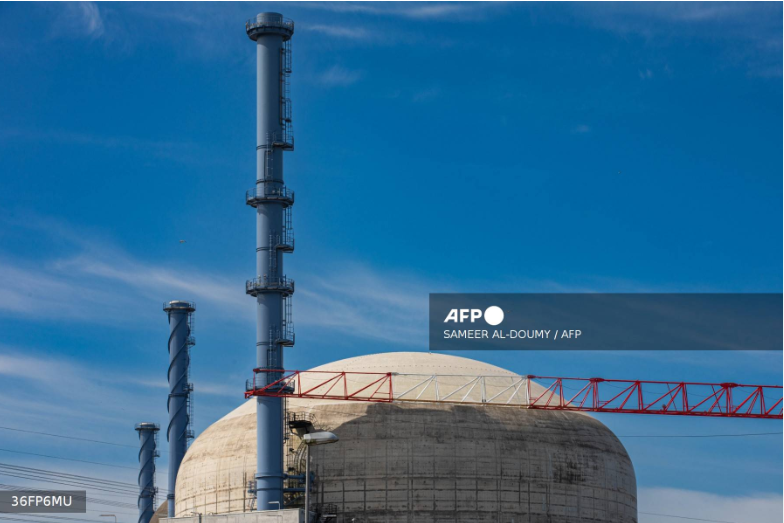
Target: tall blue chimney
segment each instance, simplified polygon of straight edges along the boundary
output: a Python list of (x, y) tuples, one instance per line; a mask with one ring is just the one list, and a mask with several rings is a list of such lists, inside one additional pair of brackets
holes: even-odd
[(157, 449), (157, 436), (159, 429), (158, 424), (147, 422), (143, 422), (135, 425), (135, 429), (139, 434), (140, 446), (139, 457), (140, 471), (138, 477), (139, 492), (137, 505), (139, 510), (138, 523), (149, 523), (154, 513), (155, 507), (154, 505), (157, 492), (155, 485), (155, 458), (159, 456)]
[(185, 301), (172, 301), (164, 304), (163, 310), (167, 312), (170, 329), (170, 335), (168, 345), (170, 365), (168, 371), (169, 392), (168, 401), (169, 424), (167, 430), (167, 440), (169, 444), (168, 479), (168, 518), (175, 517), (175, 493), (177, 472), (188, 447), (188, 440), (194, 436), (190, 427), (191, 419), (191, 394), (193, 387), (189, 381), (190, 349), (195, 343), (192, 333), (193, 319), (195, 304)]
[[(291, 69), (291, 40), (295, 24), (278, 13), (261, 13), (246, 23), (246, 33), (256, 43), (257, 85), (257, 109), (256, 186), (246, 193), (246, 203), (255, 208), (257, 227), (256, 254), (256, 277), (246, 283), (246, 292), (257, 300), (257, 328), (256, 339), (257, 367), (263, 371), (257, 375), (257, 386), (261, 387), (279, 379), (283, 368), (283, 347), (294, 345), (294, 338), (291, 317), (291, 297), (294, 291), (294, 282), (285, 275), (282, 253), (293, 252), (294, 244), (291, 223), (291, 208), (294, 202), (294, 193), (284, 185), (283, 151), (293, 150), (294, 144), (291, 125), (291, 105), (288, 92)], [(271, 510), (283, 505), (283, 410), (281, 397), (257, 397), (257, 441), (256, 510)]]

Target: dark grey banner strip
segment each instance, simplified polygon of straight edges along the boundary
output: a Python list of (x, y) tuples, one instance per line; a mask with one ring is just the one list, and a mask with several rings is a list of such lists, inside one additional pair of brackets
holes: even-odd
[(429, 342), (431, 351), (474, 350), (678, 350), (782, 350), (782, 293), (763, 294), (430, 294)]
[(86, 513), (86, 491), (72, 490), (0, 490), (0, 513)]

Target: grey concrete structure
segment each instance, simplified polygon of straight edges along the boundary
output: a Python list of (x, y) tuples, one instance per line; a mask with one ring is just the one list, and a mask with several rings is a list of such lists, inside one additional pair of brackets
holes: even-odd
[(161, 518), (160, 523), (304, 523), (305, 521), (303, 509), (283, 509), (274, 511), (258, 512), (235, 513), (223, 514), (199, 515), (177, 518)]
[(164, 500), (158, 507), (155, 511), (151, 519), (150, 518), (150, 523), (159, 523), (162, 519), (167, 518), (168, 514), (168, 501)]
[(159, 456), (157, 449), (157, 434), (160, 428), (156, 423), (142, 422), (135, 425), (135, 430), (139, 433), (140, 449), (138, 457), (140, 466), (140, 471), (138, 477), (139, 494), (137, 504), (139, 510), (138, 523), (149, 523), (155, 511), (154, 505), (157, 492), (155, 485), (155, 458)]
[(169, 444), (168, 477), (168, 515), (174, 517), (175, 505), (176, 476), (182, 460), (187, 450), (189, 438), (193, 436), (190, 426), (190, 395), (193, 389), (189, 381), (190, 349), (195, 343), (192, 333), (192, 316), (196, 306), (191, 302), (175, 300), (164, 304), (163, 310), (167, 313), (170, 329), (168, 345), (170, 364), (168, 370), (169, 395), (168, 402), (169, 423), (167, 430), (167, 440)]
[[(601, 422), (590, 416), (576, 412), (536, 411), (511, 407), (425, 403), (390, 404), (320, 400), (288, 400), (289, 411), (314, 413), (320, 429), (330, 430), (340, 437), (340, 443), (313, 448), (313, 467), (316, 477), (313, 506), (335, 504), (339, 522), (462, 522), (633, 523), (637, 522), (635, 473), (623, 445)], [(177, 515), (240, 512), (254, 509), (246, 484), (255, 477), (255, 404), (251, 400), (211, 426), (193, 443), (181, 467), (177, 483)], [(464, 358), (426, 353), (388, 353), (348, 359), (321, 366), (317, 370), (438, 374), (446, 377), (458, 374), (512, 376), (507, 370)], [(284, 451), (297, 447), (297, 442), (289, 440)]]

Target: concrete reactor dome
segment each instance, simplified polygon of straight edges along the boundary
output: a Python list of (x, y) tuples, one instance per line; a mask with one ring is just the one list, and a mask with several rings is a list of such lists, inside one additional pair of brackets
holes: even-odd
[[(289, 399), (286, 407), (289, 415), (311, 418), (316, 428), (334, 432), (341, 439), (337, 444), (312, 447), (312, 469), (316, 478), (311, 505), (337, 515), (335, 522), (450, 522), (635, 523), (637, 519), (635, 473), (630, 459), (619, 439), (597, 419), (581, 413), (474, 404), (353, 402), (349, 401)], [(252, 511), (254, 498), (248, 487), (254, 480), (256, 461), (256, 428), (255, 401), (250, 400), (212, 425), (194, 441), (181, 464), (176, 483), (176, 516)], [(516, 376), (507, 370), (465, 358), (431, 353), (387, 353), (344, 359), (312, 370), (439, 375), (439, 381), (457, 375)], [(293, 434), (284, 440), (285, 471), (291, 476), (302, 475), (303, 443)], [(288, 498), (293, 506), (302, 505), (295, 492)]]

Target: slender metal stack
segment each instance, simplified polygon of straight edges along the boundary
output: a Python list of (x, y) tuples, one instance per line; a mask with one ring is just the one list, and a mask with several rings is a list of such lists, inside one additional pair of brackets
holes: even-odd
[[(291, 105), (288, 96), (288, 80), (291, 70), (290, 40), (294, 30), (294, 23), (277, 13), (261, 13), (246, 23), (246, 33), (257, 45), (257, 163), (256, 186), (246, 193), (246, 203), (256, 209), (257, 221), (256, 278), (247, 282), (246, 292), (257, 299), (257, 368), (261, 370), (260, 378), (268, 384), (277, 380), (283, 368), (283, 347), (295, 344), (291, 318), (291, 296), (294, 291), (294, 282), (285, 275), (282, 255), (294, 249), (291, 221), (291, 207), (294, 202), (294, 194), (284, 185), (283, 170), (283, 151), (294, 149), (291, 129)], [(283, 406), (280, 398), (258, 397), (257, 402), (257, 441), (256, 510), (278, 509), (283, 503)]]
[(195, 304), (185, 301), (172, 301), (164, 304), (163, 310), (167, 312), (170, 329), (170, 334), (168, 346), (170, 363), (168, 371), (169, 392), (168, 401), (169, 423), (167, 430), (167, 440), (169, 444), (168, 479), (168, 517), (175, 517), (175, 498), (176, 478), (180, 465), (188, 447), (188, 440), (194, 436), (190, 426), (191, 393), (194, 388), (189, 381), (190, 349), (195, 343), (192, 333), (192, 315), (195, 310)]
[(137, 505), (139, 510), (138, 523), (149, 523), (155, 511), (155, 500), (157, 492), (155, 485), (155, 458), (159, 456), (157, 449), (157, 434), (159, 430), (159, 425), (148, 422), (143, 422), (135, 425), (135, 429), (139, 434), (140, 446), (139, 457), (140, 471), (138, 477), (139, 493)]

